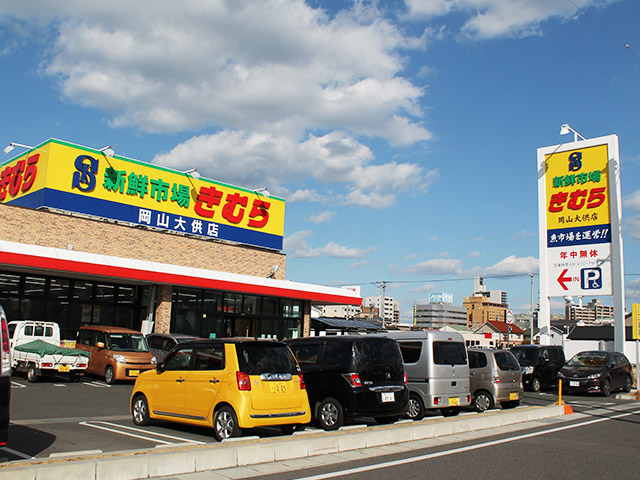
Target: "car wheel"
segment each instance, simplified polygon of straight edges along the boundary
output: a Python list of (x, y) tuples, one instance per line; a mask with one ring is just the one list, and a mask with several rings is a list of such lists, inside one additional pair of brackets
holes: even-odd
[(631, 391), (632, 390), (633, 382), (632, 378), (629, 376), (628, 376), (625, 381), (625, 385), (624, 386), (623, 391), (627, 393)]
[(115, 374), (114, 370), (112, 366), (107, 366), (104, 373), (105, 381), (106, 383), (111, 385), (116, 383)]
[(233, 409), (228, 406), (224, 406), (215, 412), (213, 420), (214, 436), (218, 441), (230, 438), (241, 436), (241, 431), (238, 425), (237, 417)]
[(535, 392), (539, 392), (541, 389), (541, 382), (539, 378), (540, 377), (533, 377), (531, 381), (531, 391)]
[(35, 365), (31, 364), (28, 367), (26, 376), (28, 381), (28, 382), (33, 383), (37, 382), (38, 378), (37, 371)]
[(457, 416), (460, 412), (460, 408), (458, 407), (448, 407), (440, 409), (440, 410), (443, 416), (446, 417)]
[(342, 405), (334, 398), (328, 397), (318, 404), (316, 411), (317, 413), (316, 417), (319, 425), (322, 429), (328, 431), (336, 430), (344, 424)]
[(501, 407), (504, 409), (509, 409), (514, 408), (520, 405), (520, 401), (519, 400), (517, 401), (509, 401), (501, 402)]
[(493, 408), (494, 403), (491, 394), (485, 391), (479, 391), (474, 395), (473, 402), (474, 409), (479, 413), (485, 412), (487, 410)]
[(147, 400), (145, 396), (141, 394), (139, 394), (134, 397), (132, 405), (132, 416), (134, 424), (140, 426), (146, 426), (151, 423), (151, 419), (149, 413), (149, 409)]
[(418, 395), (412, 394), (409, 399), (407, 414), (406, 414), (408, 418), (417, 421), (423, 419), (425, 415), (425, 409), (422, 401)]
[(610, 395), (611, 391), (611, 382), (609, 378), (606, 378), (602, 384), (601, 388), (601, 392), (602, 396), (607, 397)]

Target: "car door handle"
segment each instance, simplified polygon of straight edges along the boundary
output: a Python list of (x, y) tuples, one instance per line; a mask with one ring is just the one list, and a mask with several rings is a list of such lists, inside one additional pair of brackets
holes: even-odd
[(221, 381), (218, 379), (212, 379), (208, 381), (211, 383), (218, 383)]
[(185, 382), (186, 379), (182, 378), (178, 378), (180, 379), (176, 379), (176, 382), (180, 383)]

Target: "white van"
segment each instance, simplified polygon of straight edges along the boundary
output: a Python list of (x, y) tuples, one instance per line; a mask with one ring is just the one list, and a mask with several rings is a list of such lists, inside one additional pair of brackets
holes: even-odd
[(407, 373), (410, 396), (407, 417), (418, 421), (423, 418), (427, 410), (439, 409), (444, 416), (456, 416), (462, 407), (470, 405), (471, 401), (469, 371), (465, 341), (461, 334), (453, 332), (429, 331), (409, 331), (405, 332), (386, 332), (387, 336), (394, 339), (399, 343)]

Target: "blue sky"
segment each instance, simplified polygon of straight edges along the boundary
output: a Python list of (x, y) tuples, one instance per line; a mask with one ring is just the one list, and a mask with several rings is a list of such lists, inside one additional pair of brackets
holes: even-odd
[[(0, 5), (0, 59), (3, 114), (0, 118), (0, 142), (35, 144), (52, 137), (96, 148), (111, 144), (118, 154), (182, 170), (195, 167), (208, 178), (252, 188), (264, 186), (287, 201), (284, 240), (288, 279), (328, 285), (361, 285), (363, 296), (378, 295), (377, 281), (388, 281), (387, 294), (399, 300), (403, 322), (409, 321), (412, 304), (427, 302), (429, 292), (452, 292), (457, 306), (472, 292), (474, 275), (484, 275), (487, 288), (508, 291), (510, 307), (517, 313), (530, 311), (530, 272), (538, 289), (538, 234), (536, 148), (573, 140), (558, 133), (566, 122), (587, 138), (616, 134), (620, 136), (627, 309), (640, 299), (640, 192), (635, 182), (640, 172), (639, 102), (640, 64), (639, 2), (632, 0), (402, 0), (382, 2), (308, 1), (113, 0), (109, 2), (4, 0)], [(563, 302), (559, 298), (552, 301), (552, 311), (560, 312)]]

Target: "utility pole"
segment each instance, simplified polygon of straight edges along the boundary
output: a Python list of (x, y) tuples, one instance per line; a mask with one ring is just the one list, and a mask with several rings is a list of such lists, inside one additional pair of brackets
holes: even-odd
[(380, 309), (380, 315), (382, 323), (382, 328), (385, 329), (386, 327), (385, 323), (384, 308), (386, 298), (386, 294), (385, 296), (387, 282), (383, 281), (379, 281), (381, 282), (376, 282), (378, 283), (378, 287), (381, 288)]
[(533, 276), (534, 278), (533, 272), (529, 274), (531, 282), (530, 307), (530, 344), (533, 344), (534, 330), (533, 304)]

